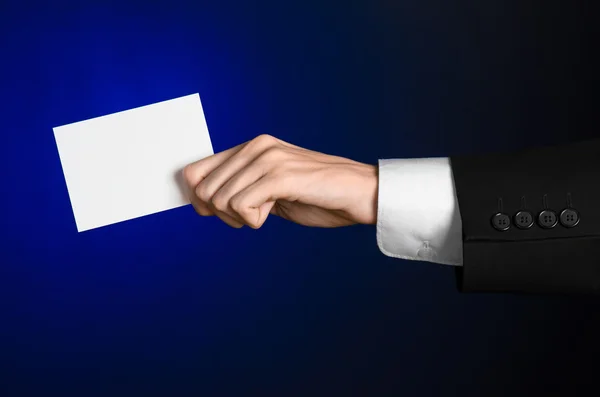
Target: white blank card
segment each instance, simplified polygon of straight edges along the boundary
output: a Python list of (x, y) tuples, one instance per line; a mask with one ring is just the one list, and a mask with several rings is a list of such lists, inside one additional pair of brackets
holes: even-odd
[(195, 94), (59, 127), (53, 129), (78, 232), (80, 232), (132, 219), (182, 206), (190, 203), (181, 187), (181, 171), (185, 165), (214, 154), (199, 95)]

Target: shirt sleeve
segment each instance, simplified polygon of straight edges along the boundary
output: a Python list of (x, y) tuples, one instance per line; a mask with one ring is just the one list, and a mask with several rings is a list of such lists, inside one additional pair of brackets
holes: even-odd
[(449, 158), (420, 158), (418, 159), (392, 159), (379, 161), (379, 176), (377, 238), (379, 248), (383, 254), (391, 257), (410, 260), (417, 260), (449, 265), (462, 266), (462, 224)]

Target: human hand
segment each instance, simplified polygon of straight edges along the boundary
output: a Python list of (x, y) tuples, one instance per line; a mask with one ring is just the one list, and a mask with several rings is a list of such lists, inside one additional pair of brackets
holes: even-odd
[(268, 135), (260, 135), (254, 139), (186, 166), (183, 172), (189, 191), (189, 198), (196, 211), (203, 216), (215, 215), (232, 227), (240, 228), (246, 225), (256, 229), (263, 225), (270, 213), (302, 225), (318, 227), (338, 227), (356, 224), (376, 224), (378, 179), (376, 166), (362, 163), (301, 148)]

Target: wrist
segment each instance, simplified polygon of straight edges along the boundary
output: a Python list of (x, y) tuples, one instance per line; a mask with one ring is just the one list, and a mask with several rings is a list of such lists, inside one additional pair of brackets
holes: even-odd
[(378, 167), (370, 164), (360, 164), (359, 170), (358, 170), (360, 181), (356, 186), (357, 199), (356, 202), (357, 206), (353, 219), (360, 224), (375, 225), (377, 222), (378, 185)]

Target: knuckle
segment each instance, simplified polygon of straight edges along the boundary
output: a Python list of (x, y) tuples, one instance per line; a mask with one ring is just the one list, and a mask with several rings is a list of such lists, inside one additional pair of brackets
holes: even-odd
[(268, 149), (261, 155), (261, 160), (271, 163), (272, 162), (277, 162), (283, 159), (285, 154), (283, 150), (281, 148), (277, 147), (272, 147)]
[(194, 208), (198, 215), (203, 216), (208, 216), (210, 215), (210, 211), (203, 207), (202, 206), (194, 205)]
[(240, 212), (241, 208), (240, 202), (239, 198), (238, 198), (234, 196), (230, 201), (229, 204), (234, 211), (238, 213)]
[(221, 195), (218, 195), (218, 194), (214, 196), (212, 200), (212, 204), (217, 211), (226, 212), (228, 209), (228, 200), (224, 197)]
[(196, 180), (195, 174), (196, 174), (194, 165), (193, 164), (189, 164), (183, 168), (183, 176), (186, 183), (191, 186), (195, 184), (195, 178)]
[(209, 186), (206, 184), (202, 183), (196, 188), (195, 192), (196, 196), (203, 202), (207, 203), (210, 202), (213, 195), (213, 193)]
[(196, 208), (196, 213), (200, 216), (208, 216), (208, 214), (207, 210), (200, 208)]
[(238, 196), (234, 196), (230, 201), (230, 205), (233, 210), (237, 213), (243, 216), (245, 212), (245, 207), (244, 202), (242, 197)]
[(244, 198), (235, 197), (231, 199), (229, 204), (232, 209), (238, 216), (244, 220), (247, 225), (252, 227), (254, 221), (253, 217), (253, 210), (249, 206)]
[(253, 139), (258, 143), (267, 144), (272, 144), (276, 143), (276, 138), (268, 134), (262, 134)]
[(246, 146), (243, 150), (247, 152), (247, 151), (254, 152), (258, 151), (258, 152), (262, 151), (267, 148), (275, 146), (277, 144), (277, 140), (271, 136), (266, 134), (262, 134), (251, 140)]

